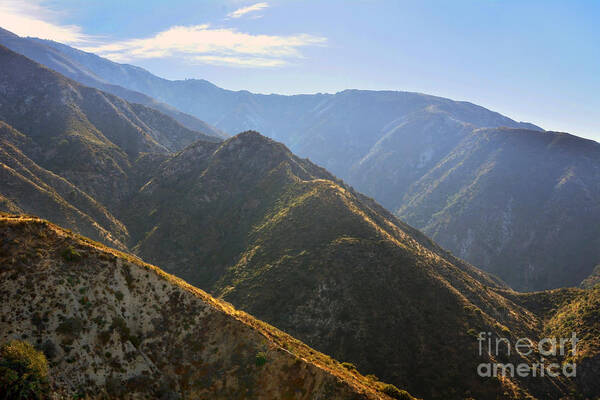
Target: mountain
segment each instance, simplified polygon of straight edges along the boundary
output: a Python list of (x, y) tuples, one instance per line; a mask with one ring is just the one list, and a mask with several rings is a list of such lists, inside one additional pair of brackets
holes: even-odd
[[(516, 289), (531, 290), (577, 285), (600, 260), (598, 253), (600, 236), (595, 225), (588, 223), (597, 215), (598, 183), (597, 143), (576, 138), (552, 132), (543, 135), (540, 128), (527, 123), (518, 122), (474, 104), (409, 92), (347, 90), (334, 94), (283, 96), (224, 90), (204, 80), (171, 81), (157, 77), (138, 67), (115, 63), (97, 56), (54, 42), (28, 39), (51, 48), (105, 81), (151, 96), (191, 114), (231, 133), (253, 129), (288, 145), (296, 154), (313, 160), (423, 231), (449, 250), (472, 263), (499, 276)], [(564, 176), (572, 176), (570, 185), (559, 184)], [(536, 190), (522, 190), (531, 183)], [(559, 208), (562, 217), (553, 218)], [(546, 170), (535, 167), (543, 163)], [(509, 168), (516, 163), (522, 168)]]
[(131, 234), (133, 250), (141, 257), (287, 332), (320, 351), (356, 365), (361, 372), (375, 375), (426, 399), (491, 398), (506, 391), (506, 398), (558, 398), (568, 392), (571, 384), (560, 378), (529, 381), (516, 378), (503, 381), (479, 379), (475, 371), (482, 358), (477, 352), (476, 332), (490, 332), (499, 337), (527, 337), (539, 340), (544, 320), (503, 295), (507, 289), (501, 282), (449, 254), (419, 232), (400, 221), (372, 200), (356, 192), (323, 169), (292, 154), (286, 147), (255, 132), (245, 132), (220, 143), (198, 142), (163, 162), (153, 177), (127, 201), (126, 209), (120, 213)]
[[(598, 172), (597, 143), (554, 132), (541, 133), (542, 129), (532, 124), (518, 122), (474, 104), (416, 93), (385, 91), (348, 90), (334, 94), (283, 96), (224, 90), (204, 80), (171, 81), (157, 77), (140, 68), (116, 63), (54, 42), (44, 42), (112, 83), (145, 93), (233, 133), (252, 128), (285, 143), (298, 155), (310, 158), (426, 233), (452, 252), (487, 271), (493, 272), (517, 289), (534, 290), (578, 284), (600, 260), (598, 252), (600, 237), (596, 224), (588, 223), (598, 216)], [(568, 184), (561, 184), (563, 177), (571, 177)], [(531, 185), (536, 190), (522, 190)]]
[(593, 222), (600, 220), (600, 143), (559, 132), (543, 132), (515, 129), (477, 129), (468, 134), (426, 173), (406, 189), (396, 211), (405, 221), (420, 228), (443, 247), (450, 249), (457, 255), (499, 276), (514, 288), (524, 290), (576, 286), (589, 274), (600, 259), (600, 226)]
[(311, 399), (325, 398), (346, 399), (392, 399), (384, 393), (395, 394), (397, 399), (414, 399), (408, 393), (361, 375), (278, 330), (220, 301), (153, 266), (69, 232), (41, 219), (1, 214), (0, 219), (0, 292), (4, 300), (0, 332), (2, 344), (16, 339), (28, 342), (43, 350), (50, 364), (49, 375), (53, 391), (64, 398), (141, 398), (273, 399), (278, 398)]
[(102, 205), (67, 180), (41, 167), (24, 154), (19, 148), (27, 148), (39, 153), (41, 150), (27, 137), (0, 120), (0, 180), (2, 184), (0, 191), (0, 210), (16, 213), (28, 213), (38, 215), (51, 216), (54, 221), (65, 227), (98, 239), (120, 249), (125, 249), (128, 238), (127, 229)]
[(164, 103), (159, 102), (152, 98), (139, 92), (133, 91), (111, 83), (104, 80), (76, 61), (66, 56), (56, 49), (45, 44), (45, 41), (36, 40), (32, 38), (22, 38), (0, 27), (0, 44), (72, 79), (86, 86), (93, 87), (120, 97), (129, 102), (141, 104), (159, 111), (169, 116), (187, 128), (211, 136), (219, 138), (228, 137), (225, 133), (190, 115), (182, 112)]
[(564, 363), (574, 363), (577, 367), (575, 381), (578, 395), (582, 398), (597, 399), (600, 392), (600, 383), (597, 376), (600, 371), (600, 286), (586, 290), (570, 288), (530, 293), (505, 293), (507, 297), (531, 311), (544, 320), (543, 336), (547, 338), (565, 338), (575, 334), (579, 340), (574, 352), (572, 348), (565, 352)]
[(593, 273), (585, 279), (583, 280), (580, 286), (583, 288), (587, 288), (588, 289), (592, 288), (597, 285), (600, 281), (600, 264), (594, 268), (594, 269)]
[(3, 47), (0, 47), (0, 142), (2, 146), (0, 155), (4, 185), (0, 188), (1, 206), (5, 211), (34, 213), (119, 248), (124, 248), (128, 238), (127, 230), (109, 211), (127, 195), (135, 180), (137, 163), (149, 158), (145, 153), (169, 154), (199, 139), (214, 141), (218, 139), (187, 129), (162, 113), (138, 104), (131, 104), (119, 98), (92, 88), (85, 87), (69, 79)]
[[(478, 337), (481, 331), (493, 338), (530, 338), (536, 344), (544, 337), (561, 299), (575, 301), (578, 297), (555, 297), (554, 293), (523, 295), (508, 289), (501, 281), (446, 252), (420, 232), (401, 221), (378, 204), (308, 160), (294, 155), (287, 147), (250, 130), (225, 141), (198, 140), (187, 144), (196, 135), (163, 114), (81, 85), (5, 49), (0, 49), (0, 96), (0, 119), (7, 121), (2, 135), (6, 164), (21, 175), (13, 179), (52, 193), (54, 209), (66, 202), (57, 217), (75, 226), (86, 223), (73, 220), (76, 211), (105, 218), (102, 226), (124, 227), (121, 241), (128, 250), (224, 300), (299, 338), (314, 348), (345, 362), (344, 369), (369, 374), (428, 399), (501, 398), (559, 399), (586, 386), (586, 381), (557, 377), (487, 379), (476, 374), (478, 365), (487, 362), (538, 363), (541, 354), (478, 354)], [(7, 250), (7, 264), (35, 265), (29, 256), (58, 268), (56, 257), (76, 261), (81, 255), (79, 244), (65, 247), (55, 244), (39, 251)], [(28, 195), (2, 191), (5, 207), (27, 213), (39, 203), (26, 203)], [(122, 287), (95, 270), (90, 274), (115, 291)], [(70, 201), (64, 180), (83, 193)], [(77, 288), (75, 300), (85, 305), (88, 291)], [(14, 246), (29, 246), (35, 241), (28, 237), (15, 241)], [(579, 372), (593, 377), (595, 364), (590, 363)], [(594, 346), (594, 336), (588, 334), (585, 346)], [(145, 300), (142, 309), (161, 307)], [(107, 325), (124, 332), (123, 322)], [(177, 369), (184, 377), (197, 369)], [(99, 315), (112, 315), (112, 308), (99, 310)], [(85, 342), (77, 354), (90, 354)], [(557, 307), (543, 308), (541, 298)], [(69, 334), (70, 323), (57, 333)], [(564, 357), (548, 357), (562, 365)], [(141, 298), (153, 298), (145, 288)], [(185, 327), (184, 321), (177, 319), (177, 328)], [(85, 194), (97, 204), (80, 199)], [(568, 326), (569, 317), (556, 326)], [(12, 242), (3, 239), (2, 247)]]

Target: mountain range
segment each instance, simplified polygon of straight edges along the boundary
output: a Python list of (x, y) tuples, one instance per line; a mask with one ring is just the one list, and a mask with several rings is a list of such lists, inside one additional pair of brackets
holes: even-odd
[[(530, 293), (517, 293), (499, 279), (458, 258), (366, 196), (315, 163), (296, 155), (284, 144), (253, 131), (245, 131), (225, 140), (190, 129), (165, 113), (81, 84), (0, 46), (0, 127), (2, 174), (0, 205), (5, 212), (37, 215), (102, 243), (96, 243), (35, 217), (2, 215), (1, 281), (6, 308), (0, 327), (1, 338), (28, 340), (45, 349), (38, 339), (49, 337), (62, 348), (49, 355), (57, 389), (73, 393), (83, 384), (105, 394), (125, 383), (132, 393), (172, 393), (257, 398), (368, 398), (382, 397), (411, 398), (392, 384), (425, 399), (559, 399), (576, 392), (589, 397), (599, 394), (596, 378), (600, 362), (598, 339), (597, 288), (563, 289)], [(453, 153), (434, 163), (446, 169), (415, 176), (410, 186), (443, 198), (447, 185), (468, 185), (472, 190), (456, 200), (461, 210), (487, 215), (485, 190), (506, 182), (505, 169), (530, 156), (526, 169), (551, 160), (533, 158), (542, 147), (562, 155), (574, 171), (565, 177), (555, 204), (566, 201), (575, 189), (584, 191), (582, 212), (594, 210), (594, 180), (580, 178), (586, 168), (594, 168), (596, 143), (514, 122), (511, 128), (477, 128), (475, 124), (511, 124), (508, 118), (473, 105), (411, 93), (350, 91), (322, 96), (321, 122), (311, 121), (307, 135), (270, 131), (268, 136), (293, 138), (294, 146), (324, 150), (324, 143), (336, 143), (326, 126), (347, 127), (345, 135), (334, 129), (348, 161), (361, 159), (362, 140), (372, 141), (372, 148), (394, 149), (359, 131), (390, 112), (409, 115), (385, 136), (393, 141), (402, 133), (435, 146), (431, 156), (421, 156), (419, 142), (404, 155), (432, 164), (443, 151)], [(481, 362), (537, 363), (540, 355), (479, 355), (477, 349), (479, 331), (512, 340), (526, 336), (536, 343), (549, 334), (567, 337), (573, 328), (582, 333), (580, 353), (553, 358), (559, 364), (576, 359), (580, 368), (575, 379), (561, 377), (486, 379), (475, 374)], [(516, 182), (513, 195), (538, 197), (549, 184), (541, 179), (539, 189)], [(290, 103), (302, 108), (315, 99), (310, 96), (291, 97)], [(563, 206), (553, 210), (566, 220), (580, 215)], [(525, 136), (533, 146), (516, 154), (512, 148)], [(499, 159), (513, 154), (518, 160), (501, 161), (488, 158), (491, 146)], [(430, 199), (414, 195), (412, 201), (434, 209)], [(596, 262), (588, 269), (574, 270), (581, 276), (577, 284), (591, 273)], [(140, 261), (137, 257), (157, 265), (188, 284)], [(434, 134), (448, 124), (445, 143)], [(415, 134), (418, 119), (432, 127)], [(274, 355), (273, 364), (264, 370), (255, 368)], [(265, 107), (280, 118), (277, 130), (284, 128), (285, 116)], [(361, 120), (358, 109), (376, 113)], [(356, 111), (343, 118), (337, 108)], [(510, 214), (526, 222), (527, 212)], [(410, 218), (428, 218), (414, 211)], [(292, 334), (293, 339), (266, 324)], [(246, 311), (265, 323), (233, 309)], [(344, 362), (331, 361), (319, 351)]]
[(22, 38), (0, 27), (0, 43), (16, 52), (26, 56), (31, 59), (56, 71), (63, 75), (87, 86), (99, 89), (117, 96), (132, 103), (141, 104), (159, 111), (169, 116), (189, 129), (202, 132), (210, 136), (221, 137), (228, 137), (225, 133), (194, 117), (177, 110), (146, 95), (114, 84), (103, 79), (80, 63), (59, 51), (32, 38)]
[(160, 78), (139, 67), (116, 63), (56, 42), (16, 36), (5, 32), (0, 37), (1, 43), (65, 74), (64, 65), (77, 65), (66, 69), (67, 76), (93, 86), (100, 82), (150, 97), (202, 120), (231, 135), (246, 130), (255, 130), (285, 144), (297, 155), (309, 158), (375, 200), (458, 256), (498, 276), (517, 290), (534, 290), (578, 285), (600, 261), (600, 232), (597, 224), (588, 223), (600, 219), (599, 201), (600, 163), (598, 143), (563, 133), (545, 131), (535, 125), (516, 121), (474, 104), (411, 92), (348, 90), (339, 93), (285, 96), (225, 90), (203, 80), (172, 81)]

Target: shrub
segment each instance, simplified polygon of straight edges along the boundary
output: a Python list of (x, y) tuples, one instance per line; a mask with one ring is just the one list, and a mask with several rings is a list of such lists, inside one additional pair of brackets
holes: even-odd
[(346, 369), (350, 371), (357, 371), (357, 369), (355, 365), (351, 363), (347, 362), (342, 362), (341, 365)]
[(391, 384), (387, 384), (382, 388), (382, 392), (396, 399), (401, 400), (412, 400), (413, 398), (409, 393), (403, 390), (398, 389), (397, 387)]
[(44, 354), (47, 358), (51, 360), (55, 358), (57, 351), (56, 345), (49, 339), (45, 341), (41, 347), (41, 349)]
[(48, 373), (48, 364), (46, 358), (43, 353), (38, 351), (29, 343), (15, 340), (0, 347), (0, 399), (13, 399), (17, 400), (24, 399), (45, 399), (49, 397), (49, 386), (47, 381)]
[(80, 334), (84, 327), (84, 321), (75, 317), (65, 319), (57, 328), (56, 332), (69, 337), (73, 338), (77, 338)]
[(256, 354), (255, 361), (256, 365), (259, 366), (263, 366), (267, 361), (267, 357), (265, 352), (259, 352)]
[(73, 261), (77, 261), (81, 259), (81, 254), (75, 249), (71, 246), (69, 246), (63, 250), (61, 254), (64, 260), (67, 261), (71, 262)]
[(479, 333), (476, 329), (472, 328), (469, 328), (467, 332), (468, 335), (477, 338), (479, 334)]
[(118, 316), (114, 317), (111, 326), (112, 329), (117, 330), (117, 331), (121, 337), (121, 339), (125, 341), (129, 340), (130, 336), (130, 330), (125, 319), (122, 318)]

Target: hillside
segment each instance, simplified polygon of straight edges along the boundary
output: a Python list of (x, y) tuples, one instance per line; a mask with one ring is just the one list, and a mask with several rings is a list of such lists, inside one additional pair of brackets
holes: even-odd
[(93, 87), (120, 97), (129, 102), (141, 104), (159, 111), (169, 116), (187, 128), (211, 136), (221, 138), (228, 137), (225, 133), (201, 120), (141, 93), (105, 81), (76, 60), (64, 54), (58, 49), (48, 45), (49, 42), (35, 39), (20, 37), (0, 27), (0, 44), (41, 64), (55, 71), (86, 86)]
[(43, 217), (108, 244), (124, 249), (128, 238), (127, 230), (111, 211), (133, 189), (137, 189), (138, 162), (147, 153), (168, 155), (199, 139), (214, 141), (219, 140), (185, 128), (164, 114), (138, 104), (131, 104), (119, 98), (89, 87), (85, 87), (69, 79), (3, 47), (0, 48), (0, 136), (3, 185), (0, 189), (1, 207), (4, 211), (31, 213)]
[(592, 274), (582, 281), (581, 286), (580, 284), (581, 287), (589, 289), (595, 286), (599, 283), (600, 283), (600, 264), (596, 266)]
[(439, 161), (405, 191), (396, 211), (405, 221), (420, 228), (439, 244), (478, 266), (499, 276), (515, 289), (524, 290), (576, 286), (589, 274), (600, 259), (600, 226), (593, 222), (600, 220), (600, 143), (562, 133), (507, 129), (479, 129), (467, 135)]
[(19, 148), (27, 148), (31, 153), (40, 154), (42, 150), (27, 137), (0, 120), (0, 180), (2, 184), (0, 191), (0, 210), (15, 213), (26, 213), (50, 217), (57, 223), (63, 226), (109, 244), (120, 249), (125, 249), (128, 238), (127, 229), (107, 209), (85, 193), (65, 179), (39, 166), (22, 152)]
[(542, 320), (495, 291), (505, 287), (492, 277), (453, 257), (417, 231), (402, 223), (370, 199), (355, 192), (324, 170), (294, 155), (284, 146), (253, 132), (245, 132), (219, 144), (201, 142), (187, 148), (163, 163), (157, 173), (128, 202), (122, 218), (129, 227), (134, 251), (144, 259), (163, 266), (166, 270), (299, 338), (320, 351), (356, 365), (361, 372), (374, 375), (425, 398), (488, 398), (507, 391), (507, 398), (557, 398), (568, 391), (568, 381), (540, 379), (534, 382), (507, 379), (503, 382), (479, 379), (474, 371), (482, 359), (477, 353), (476, 331), (489, 331), (501, 336), (537, 338), (542, 328)]
[(573, 288), (531, 293), (511, 293), (508, 297), (520, 304), (543, 319), (544, 323), (543, 336), (550, 338), (568, 337), (575, 333), (578, 341), (575, 353), (571, 348), (567, 353), (564, 361), (577, 364), (577, 374), (574, 380), (580, 397), (585, 398), (596, 399), (600, 393), (600, 383), (597, 376), (600, 371), (600, 286), (586, 290)]
[[(53, 391), (68, 398), (87, 395), (93, 398), (158, 398), (269, 399), (279, 398), (302, 399), (332, 398), (341, 399), (388, 399), (382, 390), (392, 391), (385, 384), (366, 378), (276, 329), (220, 301), (149, 264), (73, 234), (43, 220), (1, 214), (0, 219), (0, 292), (3, 298), (0, 337), (2, 343), (15, 339), (25, 340), (41, 348), (50, 362), (50, 378)], [(403, 399), (413, 398), (404, 392)]]

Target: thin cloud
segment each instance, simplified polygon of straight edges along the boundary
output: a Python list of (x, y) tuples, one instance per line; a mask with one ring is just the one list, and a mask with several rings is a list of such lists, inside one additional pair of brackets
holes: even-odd
[(240, 8), (226, 15), (230, 18), (239, 18), (249, 13), (259, 11), (268, 7), (269, 7), (268, 3), (264, 2), (260, 2), (262, 3), (258, 3), (246, 7)]
[(200, 56), (193, 57), (193, 60), (198, 61), (204, 64), (223, 66), (257, 67), (276, 67), (288, 64), (286, 60), (255, 57), (241, 57), (225, 56), (206, 55)]
[(55, 22), (58, 18), (59, 14), (52, 10), (43, 6), (38, 1), (8, 0), (3, 0), (0, 4), (0, 23), (2, 27), (20, 36), (29, 36), (52, 40), (64, 43), (74, 44), (90, 42), (92, 37), (83, 33), (81, 27), (74, 25), (65, 25)]
[(288, 59), (297, 59), (303, 57), (300, 51), (302, 47), (324, 45), (326, 38), (305, 34), (301, 34), (285, 36), (269, 35), (256, 35), (242, 32), (229, 28), (212, 28), (206, 24), (193, 26), (174, 26), (151, 37), (131, 39), (101, 45), (84, 47), (83, 50), (95, 53), (113, 60), (121, 62), (142, 59), (173, 57), (182, 57), (191, 60), (232, 65), (238, 65), (262, 67), (274, 67), (286, 64)]

